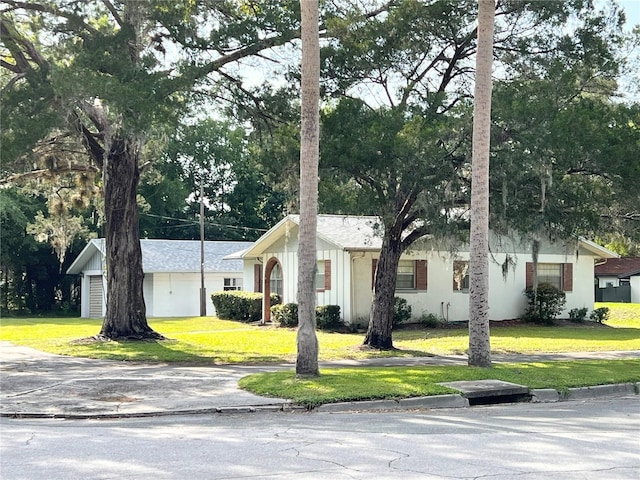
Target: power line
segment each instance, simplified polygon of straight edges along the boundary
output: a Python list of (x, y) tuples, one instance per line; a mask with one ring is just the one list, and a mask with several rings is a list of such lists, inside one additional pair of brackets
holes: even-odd
[[(156, 218), (181, 222), (185, 225), (176, 225), (164, 227), (162, 228), (174, 228), (185, 227), (195, 225), (199, 225), (199, 221), (178, 218), (159, 215), (152, 214), (141, 212), (141, 215)], [(265, 232), (269, 229), (262, 228), (237, 226), (225, 224), (218, 223), (204, 220), (206, 225), (239, 230)]]

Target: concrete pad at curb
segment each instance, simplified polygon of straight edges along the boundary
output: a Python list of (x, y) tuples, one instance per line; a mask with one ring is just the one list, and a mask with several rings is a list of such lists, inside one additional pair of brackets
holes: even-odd
[(605, 396), (625, 394), (636, 394), (637, 387), (632, 383), (626, 383), (624, 384), (599, 385), (587, 387), (575, 388), (571, 388), (568, 393), (561, 396), (561, 400), (574, 400), (595, 398)]
[(491, 379), (485, 380), (463, 381), (446, 382), (438, 383), (440, 385), (455, 389), (462, 392), (462, 396), (468, 399), (492, 397), (501, 397), (517, 395), (525, 395), (529, 393), (529, 388), (525, 386), (499, 380)]

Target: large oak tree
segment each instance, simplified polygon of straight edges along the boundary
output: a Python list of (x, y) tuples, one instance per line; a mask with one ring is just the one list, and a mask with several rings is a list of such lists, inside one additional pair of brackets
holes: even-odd
[[(160, 338), (147, 324), (142, 287), (143, 278), (138, 219), (137, 191), (146, 142), (156, 126), (175, 121), (188, 101), (198, 97), (215, 101), (221, 97), (232, 101), (248, 91), (237, 77), (237, 64), (241, 60), (287, 42), (298, 34), (297, 2), (177, 2), (162, 0), (139, 1), (135, 0), (88, 2), (42, 0), (29, 2), (7, 0), (2, 2), (0, 21), (2, 46), (3, 152), (23, 160), (23, 173), (27, 173), (32, 163), (46, 160), (58, 170), (81, 168), (86, 172), (101, 171), (100, 183), (104, 194), (107, 277), (107, 310), (100, 334), (108, 338)], [(85, 167), (70, 164), (63, 148), (53, 149), (49, 159), (34, 158), (35, 147), (44, 143), (52, 145), (71, 136), (85, 149)]]
[[(353, 13), (328, 22), (328, 31), (335, 39), (325, 50), (325, 90), (341, 100), (325, 122), (324, 141), (335, 146), (321, 156), (321, 165), (344, 172), (359, 189), (364, 212), (381, 216), (382, 249), (375, 274), (373, 302), (365, 344), (377, 348), (392, 348), (391, 323), (398, 259), (417, 240), (427, 235), (459, 232), (460, 220), (465, 221), (470, 200), (469, 147), (469, 126), (475, 56), (477, 51), (477, 1), (420, 1), (392, 1), (387, 15), (369, 18)], [(578, 0), (567, 2), (534, 2), (513, 0), (499, 3), (496, 13), (495, 59), (500, 81), (509, 86), (539, 74), (550, 77), (562, 65), (569, 73), (560, 77), (563, 81), (587, 67), (594, 73), (584, 79), (584, 85), (564, 83), (578, 96), (583, 86), (615, 79), (621, 58), (617, 49), (621, 43), (620, 12), (615, 9), (599, 13), (589, 2)], [(563, 29), (570, 20), (574, 30)], [(516, 221), (508, 226), (518, 231)], [(331, 117), (336, 119), (333, 129)]]

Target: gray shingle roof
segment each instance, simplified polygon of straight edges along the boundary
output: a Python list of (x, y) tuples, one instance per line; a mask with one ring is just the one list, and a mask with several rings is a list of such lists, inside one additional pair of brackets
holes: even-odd
[[(318, 236), (329, 242), (333, 243), (344, 250), (357, 250), (380, 249), (382, 245), (382, 225), (380, 219), (374, 216), (325, 215), (318, 215), (317, 220), (317, 230)], [(292, 221), (299, 225), (299, 215), (289, 215)]]
[[(143, 263), (143, 270), (148, 273), (161, 272), (200, 272), (201, 247), (200, 241), (186, 240), (141, 240)], [(242, 260), (223, 260), (225, 256), (248, 247), (252, 242), (210, 241), (205, 241), (204, 248), (205, 272), (238, 272), (243, 270)]]
[[(143, 264), (143, 272), (148, 273), (173, 272), (200, 272), (201, 246), (198, 240), (168, 240), (142, 239), (141, 244)], [(240, 272), (244, 269), (242, 260), (224, 260), (225, 256), (251, 246), (252, 242), (228, 241), (205, 241), (204, 248), (205, 272)], [(97, 250), (104, 254), (104, 239), (94, 239), (88, 244), (67, 273), (79, 273), (88, 259), (88, 255)]]

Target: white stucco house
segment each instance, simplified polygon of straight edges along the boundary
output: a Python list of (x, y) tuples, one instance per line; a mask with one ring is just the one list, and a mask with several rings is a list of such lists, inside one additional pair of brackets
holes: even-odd
[[(141, 239), (141, 244), (144, 278), (143, 286), (147, 317), (167, 317), (196, 316), (200, 314), (201, 259), (201, 241)], [(103, 317), (106, 309), (106, 279), (105, 246), (104, 239), (94, 239), (89, 242), (68, 269), (66, 273), (81, 276), (81, 317)], [(215, 311), (209, 297), (214, 291), (243, 289), (243, 266), (241, 261), (223, 259), (229, 254), (252, 245), (251, 242), (217, 241), (206, 241), (204, 245), (204, 258), (205, 286), (207, 294), (207, 315), (214, 315)]]
[[(376, 217), (333, 215), (318, 215), (317, 248), (318, 270), (316, 281), (318, 305), (339, 305), (345, 322), (353, 324), (366, 324), (372, 301), (373, 277), (382, 242)], [(466, 273), (469, 257), (465, 245), (454, 248), (426, 240), (401, 257), (398, 272), (396, 296), (405, 298), (411, 306), (415, 317), (425, 313), (433, 313), (449, 321), (468, 321), (468, 277)], [(248, 248), (227, 258), (242, 259), (244, 266), (243, 284), (246, 290), (281, 294), (284, 303), (297, 301), (297, 258), (299, 215), (288, 215)], [(615, 258), (616, 254), (588, 240), (581, 239), (561, 244), (541, 242), (538, 258), (538, 280), (552, 283), (566, 291), (566, 310), (584, 307), (594, 309), (594, 264), (596, 259)], [(530, 244), (514, 239), (492, 235), (490, 241), (491, 249), (489, 315), (492, 320), (515, 319), (523, 313), (526, 302), (523, 293), (527, 285), (533, 283), (533, 265)], [(270, 310), (263, 304), (263, 320), (270, 320)]]

